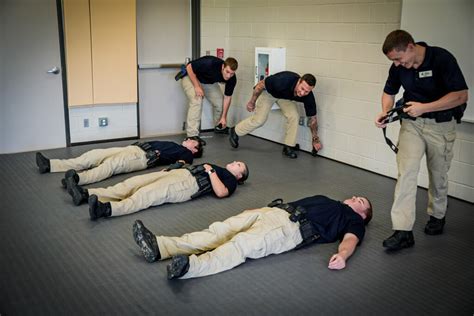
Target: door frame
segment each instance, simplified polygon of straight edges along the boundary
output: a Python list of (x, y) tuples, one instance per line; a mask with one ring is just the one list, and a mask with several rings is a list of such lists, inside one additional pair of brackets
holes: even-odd
[[(102, 140), (87, 142), (76, 143), (72, 144), (71, 141), (69, 117), (68, 91), (67, 80), (67, 75), (64, 32), (63, 13), (62, 0), (56, 0), (58, 26), (59, 48), (60, 46), (61, 72), (63, 96), (66, 144), (67, 147), (69, 147), (77, 145), (101, 143), (111, 141), (111, 140)], [(201, 18), (201, 12), (200, 8), (201, 4), (200, 0), (191, 0), (191, 45), (192, 59), (200, 58), (201, 34), (200, 28)], [(131, 137), (112, 140), (115, 141), (134, 139), (140, 139), (140, 122), (139, 113), (140, 101), (138, 96), (137, 103), (137, 137)], [(139, 97), (139, 88), (137, 79), (137, 94)]]

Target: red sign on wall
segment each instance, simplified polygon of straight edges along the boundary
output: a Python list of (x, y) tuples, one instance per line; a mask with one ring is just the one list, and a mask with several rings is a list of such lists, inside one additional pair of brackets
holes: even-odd
[(223, 59), (224, 57), (224, 49), (222, 48), (217, 48), (216, 51), (216, 56), (219, 58)]

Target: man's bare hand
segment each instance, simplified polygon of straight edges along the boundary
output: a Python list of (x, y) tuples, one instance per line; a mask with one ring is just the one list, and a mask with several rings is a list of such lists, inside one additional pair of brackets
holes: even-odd
[(249, 101), (246, 106), (248, 111), (251, 112), (253, 112), (255, 109), (255, 102)]
[(195, 87), (195, 93), (196, 97), (200, 97), (200, 98), (204, 97), (204, 92), (202, 88), (203, 87), (198, 86), (200, 87)]
[(337, 254), (334, 254), (330, 259), (329, 263), (328, 268), (334, 270), (340, 270), (346, 267), (346, 261), (341, 255)]
[(376, 116), (375, 121), (374, 120), (376, 126), (379, 128), (383, 128), (387, 126), (386, 122), (385, 124), (383, 123), (387, 116), (387, 113), (385, 112), (381, 112)]

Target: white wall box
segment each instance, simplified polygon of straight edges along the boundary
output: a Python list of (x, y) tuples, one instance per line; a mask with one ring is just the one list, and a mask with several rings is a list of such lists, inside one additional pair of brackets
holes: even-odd
[[(255, 70), (254, 83), (257, 84), (261, 80), (262, 80), (270, 75), (286, 70), (286, 48), (256, 47), (255, 50)], [(272, 110), (280, 108), (275, 104), (272, 106)]]
[(286, 70), (286, 48), (278, 48), (260, 47), (255, 47), (255, 85), (261, 80), (270, 75)]

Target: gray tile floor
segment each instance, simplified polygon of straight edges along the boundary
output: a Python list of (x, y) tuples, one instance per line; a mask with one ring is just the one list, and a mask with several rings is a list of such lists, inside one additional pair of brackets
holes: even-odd
[[(155, 207), (131, 215), (94, 222), (89, 221), (87, 206), (75, 207), (60, 185), (61, 174), (39, 174), (34, 163), (34, 152), (0, 156), (0, 315), (89, 314), (205, 314), (209, 315), (236, 314), (262, 315), (315, 314), (389, 314), (405, 315), (436, 314), (472, 315), (474, 311), (474, 248), (473, 244), (474, 210), (473, 204), (450, 198), (445, 234), (441, 236), (426, 236), (423, 232), (427, 195), (424, 189), (418, 189), (418, 218), (414, 230), (416, 246), (396, 254), (385, 253), (380, 242), (391, 233), (389, 212), (395, 184), (394, 180), (330, 160), (301, 153), (297, 161), (282, 157), (280, 145), (250, 136), (242, 138), (239, 150), (231, 149), (225, 136), (206, 133), (208, 145), (204, 157), (195, 162), (212, 162), (222, 165), (233, 160), (245, 160), (250, 167), (250, 179), (229, 199), (206, 197), (186, 203)], [(206, 228), (211, 222), (224, 219), (245, 209), (263, 206), (278, 196), (289, 201), (315, 194), (324, 194), (336, 199), (343, 199), (354, 194), (369, 196), (374, 206), (374, 216), (363, 242), (344, 270), (332, 271), (326, 268), (329, 257), (338, 249), (336, 244), (317, 245), (279, 255), (249, 261), (233, 270), (212, 276), (190, 280), (170, 281), (166, 279), (166, 262), (150, 264), (144, 261), (131, 235), (131, 225), (135, 219), (141, 219), (154, 233), (166, 235), (178, 235)], [(66, 158), (76, 156), (92, 148), (128, 145), (128, 141), (49, 150), (43, 153), (50, 158)], [(105, 186), (117, 183), (131, 175), (120, 175), (89, 187)], [(178, 142), (181, 136), (167, 137)]]

